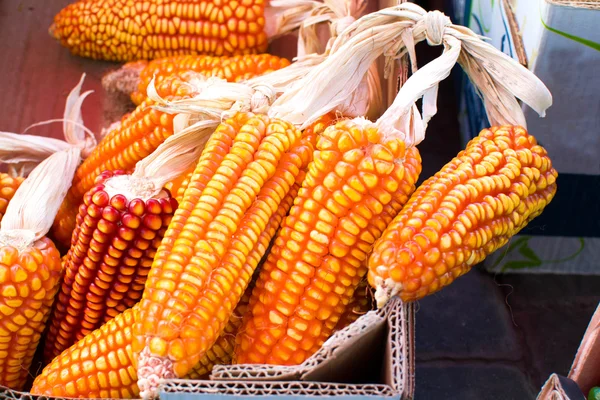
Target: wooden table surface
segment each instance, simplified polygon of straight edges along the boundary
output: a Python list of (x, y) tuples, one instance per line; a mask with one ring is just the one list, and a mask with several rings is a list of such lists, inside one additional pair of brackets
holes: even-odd
[[(56, 13), (71, 1), (67, 0), (0, 0), (0, 130), (10, 132), (20, 133), (31, 124), (41, 121), (62, 117), (66, 97), (71, 89), (76, 85), (82, 73), (87, 73), (83, 89), (95, 91), (86, 100), (83, 107), (84, 124), (97, 133), (117, 116), (107, 114), (107, 97), (101, 86), (102, 75), (110, 68), (115, 68), (117, 64), (86, 59), (73, 56), (48, 34), (48, 29)], [(62, 123), (56, 123), (51, 125), (36, 127), (26, 133), (62, 138)]]

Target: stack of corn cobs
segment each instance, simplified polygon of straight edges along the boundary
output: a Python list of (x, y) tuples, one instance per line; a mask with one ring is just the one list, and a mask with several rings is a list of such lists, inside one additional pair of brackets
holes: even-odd
[[(557, 174), (543, 147), (526, 131), (518, 97), (541, 114), (552, 103), (548, 89), (527, 70), (485, 43), (468, 29), (454, 25), (438, 11), (429, 13), (409, 3), (360, 17), (353, 23), (330, 10), (331, 37), (319, 54), (307, 55), (293, 63), (264, 53), (268, 39), (299, 27), (303, 53), (316, 47), (305, 44), (315, 33), (312, 19), (325, 13), (332, 1), (295, 9), (300, 18), (276, 23), (279, 30), (269, 31), (270, 21), (265, 21), (263, 1), (138, 2), (81, 0), (58, 14), (51, 32), (77, 55), (123, 61), (164, 56), (171, 58), (129, 63), (106, 80), (128, 92), (138, 107), (113, 126), (113, 130), (96, 142), (82, 125), (80, 83), (67, 102), (64, 143), (0, 158), (14, 162), (12, 173), (0, 175), (0, 259), (0, 385), (22, 390), (43, 331), (43, 369), (32, 384), (31, 393), (64, 397), (132, 398), (156, 396), (157, 383), (164, 378), (206, 379), (214, 365), (230, 363), (292, 365), (303, 363), (335, 332), (345, 328), (373, 307), (383, 307), (393, 295), (412, 302), (444, 288), (505, 244), (539, 214), (555, 195)], [(491, 124), (439, 172), (416, 187), (422, 166), (417, 145), (424, 139), (427, 122), (435, 113), (437, 85), (458, 61), (484, 98)], [(389, 108), (375, 121), (367, 120), (379, 95), (370, 68), (380, 55), (388, 58), (388, 66), (404, 55), (411, 58), (412, 73)], [(74, 152), (80, 159), (69, 189), (34, 198), (31, 187), (42, 179), (57, 179), (53, 157)], [(444, 45), (444, 54), (421, 69), (416, 68), (414, 44), (426, 40), (431, 45)], [(26, 224), (41, 209), (45, 223)], [(351, 2), (346, 9), (361, 13), (361, 6)], [(414, 103), (423, 96), (422, 116)], [(71, 181), (66, 168), (62, 180)]]

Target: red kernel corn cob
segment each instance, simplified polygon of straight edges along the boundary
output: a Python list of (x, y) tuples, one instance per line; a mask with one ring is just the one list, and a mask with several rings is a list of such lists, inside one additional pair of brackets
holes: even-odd
[[(133, 341), (131, 326), (134, 322), (134, 313), (138, 310), (139, 304), (125, 311), (66, 350), (49, 364), (36, 379), (31, 390), (31, 394), (61, 397), (95, 397), (130, 398), (138, 396), (137, 374), (134, 365), (131, 345)], [(233, 355), (235, 336), (248, 306), (248, 302), (253, 287), (251, 283), (241, 298), (223, 332), (214, 344), (188, 374), (186, 379), (205, 379), (215, 365), (230, 363)], [(263, 253), (291, 206), (300, 185), (296, 183), (281, 203), (277, 211), (271, 218), (252, 252), (248, 257), (248, 262), (253, 263)], [(61, 371), (83, 371), (83, 376), (79, 373), (65, 374)], [(109, 360), (110, 370), (106, 373), (106, 360)], [(90, 353), (96, 347), (97, 354)]]
[(31, 363), (42, 333), (58, 288), (61, 272), (60, 254), (51, 241), (46, 238), (42, 238), (29, 247), (20, 250), (12, 246), (2, 244), (0, 248), (0, 333), (0, 384), (16, 390), (22, 389), (27, 380)]
[[(136, 163), (150, 154), (173, 133), (173, 120), (174, 116), (157, 110), (151, 107), (154, 103), (150, 100), (146, 100), (140, 105), (128, 117), (124, 119), (118, 129), (112, 131), (103, 138), (92, 152), (78, 168), (72, 186), (59, 210), (52, 229), (53, 238), (65, 248), (70, 248), (72, 234), (76, 223), (75, 219), (84, 194), (94, 186), (96, 178), (103, 172), (119, 170), (130, 171), (135, 167)], [(177, 92), (172, 95), (184, 95), (186, 91), (186, 85), (175, 85)], [(178, 80), (178, 76), (171, 79)]]
[[(247, 286), (259, 260), (266, 250), (266, 244), (253, 261), (248, 257), (259, 241), (269, 221), (301, 175), (312, 154), (312, 145), (301, 139), (301, 133), (289, 123), (264, 116), (254, 116), (248, 113), (239, 113), (220, 125), (207, 143), (182, 201), (158, 251), (150, 273), (134, 328), (134, 353), (139, 355), (139, 383), (144, 397), (152, 391), (152, 377), (185, 376), (217, 339)], [(141, 374), (149, 366), (155, 371)]]
[(190, 71), (196, 72), (208, 77), (218, 77), (231, 82), (238, 82), (278, 70), (291, 64), (287, 59), (268, 54), (250, 54), (227, 57), (217, 57), (198, 55), (177, 56), (153, 60), (140, 72), (137, 90), (131, 93), (131, 99), (137, 105), (146, 99), (146, 90), (150, 82), (154, 77), (156, 85), (162, 83), (166, 77)]
[(140, 59), (150, 59), (181, 54), (198, 54), (225, 55), (261, 53), (266, 50), (268, 43), (265, 31), (264, 1), (246, 0), (240, 3), (220, 2), (197, 0), (172, 0), (168, 1), (150, 0), (132, 2), (124, 0), (80, 0), (67, 6), (56, 15), (49, 32), (74, 54), (86, 57), (111, 61), (130, 61)]
[(125, 195), (117, 193), (110, 194), (104, 184), (109, 178), (123, 173), (106, 171), (97, 178), (97, 183), (84, 197), (84, 202), (79, 208), (76, 227), (73, 233), (72, 246), (67, 255), (65, 266), (65, 275), (52, 316), (50, 328), (46, 340), (44, 356), (48, 362), (79, 340), (122, 312), (136, 304), (140, 300), (153, 258), (174, 212), (178, 203), (164, 191), (157, 196), (144, 200), (140, 198), (128, 199)]
[(14, 194), (22, 182), (24, 178), (20, 177), (14, 177), (9, 174), (4, 173), (0, 173), (0, 222), (4, 214), (8, 205)]
[(375, 296), (380, 307), (393, 295), (397, 295), (405, 301), (417, 300), (439, 290), (470, 270), (472, 266), (484, 260), (486, 256), (504, 245), (531, 220), (540, 214), (555, 194), (557, 174), (546, 152), (524, 128), (512, 126), (502, 126), (483, 130), (478, 136), (469, 142), (465, 150), (419, 187), (410, 200), (377, 242), (369, 259), (369, 284), (377, 289)]
[(419, 152), (414, 148), (406, 149), (401, 139), (393, 138), (384, 142), (374, 125), (363, 119), (341, 121), (326, 129), (317, 142), (317, 149), (307, 175), (291, 210), (259, 275), (250, 303), (250, 309), (237, 336), (234, 363), (299, 364), (315, 352), (332, 333), (351, 299), (357, 286), (366, 273), (365, 258), (372, 245), (412, 193), (421, 168)]

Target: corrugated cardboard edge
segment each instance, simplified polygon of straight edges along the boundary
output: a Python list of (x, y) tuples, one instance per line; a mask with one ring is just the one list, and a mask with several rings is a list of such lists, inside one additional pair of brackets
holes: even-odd
[(186, 398), (191, 395), (205, 399), (222, 399), (226, 397), (266, 397), (277, 398), (281, 396), (288, 398), (313, 397), (331, 397), (340, 398), (349, 397), (355, 399), (359, 397), (385, 399), (401, 399), (388, 385), (361, 385), (298, 381), (294, 382), (248, 381), (204, 381), (172, 380), (163, 385), (160, 395), (161, 399), (166, 400), (180, 398)]
[(571, 7), (595, 10), (600, 10), (600, 0), (589, 0), (585, 1), (567, 0), (546, 0), (547, 3), (554, 5)]
[(600, 385), (600, 304), (592, 317), (576, 355), (568, 377), (577, 383), (584, 393), (588, 393), (592, 387)]
[(536, 400), (585, 400), (585, 397), (576, 383), (570, 379), (553, 373), (546, 382)]

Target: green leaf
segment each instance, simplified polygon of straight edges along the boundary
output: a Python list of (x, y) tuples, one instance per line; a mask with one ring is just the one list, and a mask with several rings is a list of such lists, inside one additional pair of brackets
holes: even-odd
[(510, 241), (507, 249), (501, 252), (502, 255), (496, 259), (495, 263), (492, 265), (492, 269), (497, 267), (503, 261), (504, 257), (508, 255), (516, 249), (524, 244), (527, 245), (527, 241), (531, 238), (527, 236), (522, 236), (517, 239), (513, 240)]
[(528, 236), (522, 236), (517, 239), (511, 241), (508, 248), (506, 252), (506, 254), (508, 254), (515, 250), (517, 247), (521, 247), (523, 245), (527, 246), (527, 242), (529, 241), (530, 237)]
[(588, 400), (600, 400), (600, 387), (593, 387), (590, 391), (588, 395)]
[(521, 269), (538, 267), (542, 264), (541, 262), (531, 261), (510, 261), (505, 264), (502, 268), (502, 272), (504, 272), (508, 270), (517, 270)]
[(600, 51), (600, 44), (590, 40), (573, 35), (567, 33), (548, 26), (540, 16), (540, 19), (545, 28), (552, 32), (564, 37), (589, 47), (595, 50)]
[(539, 262), (541, 263), (540, 259), (530, 247), (529, 247), (527, 243), (524, 243), (519, 249), (519, 253), (525, 257), (533, 261)]

